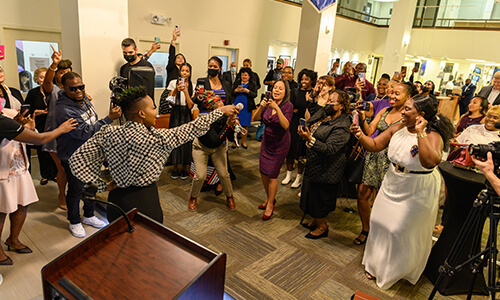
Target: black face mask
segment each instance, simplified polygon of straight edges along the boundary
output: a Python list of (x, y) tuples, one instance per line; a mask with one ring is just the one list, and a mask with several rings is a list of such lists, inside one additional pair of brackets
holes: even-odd
[(430, 91), (430, 89), (429, 88), (425, 86), (421, 86), (421, 89), (422, 93), (426, 93)]
[(333, 115), (338, 111), (335, 109), (335, 105), (331, 104), (326, 104), (324, 107), (324, 109), (327, 115), (329, 116)]
[(123, 55), (124, 59), (128, 62), (132, 62), (136, 59), (135, 55)]
[(218, 75), (219, 74), (219, 70), (217, 69), (210, 69), (209, 67), (208, 71), (208, 75), (211, 77), (214, 77)]

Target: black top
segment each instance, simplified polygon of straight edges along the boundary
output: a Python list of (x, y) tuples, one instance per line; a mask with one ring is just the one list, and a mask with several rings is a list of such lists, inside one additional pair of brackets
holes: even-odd
[[(11, 87), (9, 87), (9, 89), (13, 97), (14, 97), (22, 104), (24, 104), (24, 101), (21, 93), (18, 89)], [(5, 108), (11, 108), (11, 99), (9, 99), (9, 97), (6, 91), (3, 87), (4, 86), (0, 85), (0, 89), (1, 89), (4, 96), (4, 98), (6, 101)]]
[(260, 79), (258, 74), (252, 71), (252, 81), (254, 82), (257, 89), (258, 91), (261, 88)]
[(215, 122), (211, 124), (209, 131), (204, 135), (198, 138), (201, 144), (208, 148), (217, 148), (223, 144), (228, 137), (231, 141), (234, 134), (234, 129), (228, 126), (227, 125), (227, 121), (228, 117), (224, 116)]
[(169, 55), (168, 62), (166, 67), (167, 75), (166, 85), (168, 88), (168, 84), (172, 81), (170, 80), (178, 79), (180, 76), (180, 72), (179, 68), (175, 65), (175, 59), (176, 53), (175, 47), (171, 44), (170, 43), (169, 51)]
[(152, 64), (148, 62), (148, 61), (144, 59), (140, 59), (139, 62), (133, 65), (132, 65), (129, 63), (127, 63), (121, 66), (120, 71), (120, 76), (128, 79), (129, 77), (129, 73), (130, 69), (136, 67), (141, 66), (145, 66), (153, 68)]
[[(225, 105), (229, 105), (233, 103), (234, 101), (232, 95), (231, 85), (227, 82), (221, 80), (222, 88), (225, 92), (226, 97), (221, 97), (221, 100), (223, 100)], [(204, 77), (206, 78), (198, 78), (196, 82), (196, 86), (201, 82), (203, 82), (205, 91), (212, 90), (209, 79), (209, 77)], [(207, 110), (203, 102), (197, 99), (199, 98), (195, 95), (196, 96), (192, 99), (194, 103), (196, 103), (201, 114), (202, 113), (207, 112)]]
[[(270, 70), (267, 74), (264, 80), (264, 84), (267, 81), (276, 81), (279, 79), (281, 79), (282, 75), (283, 69), (279, 70), (275, 69), (274, 70)], [(272, 85), (268, 85), (267, 91), (268, 90), (270, 91), (272, 87)]]
[(308, 106), (308, 103), (306, 99), (306, 94), (310, 91), (306, 91), (301, 89), (294, 89), (296, 90), (292, 90), (291, 95), (290, 102), (292, 102), (295, 111), (296, 108), (298, 112), (294, 112), (293, 117), (302, 118), (304, 118), (306, 110)]
[[(43, 110), (47, 109), (47, 104), (45, 95), (41, 92), (40, 87), (37, 87), (30, 90), (27, 95), (25, 102), (26, 103), (31, 105), (31, 110)], [(35, 118), (36, 128), (39, 132), (44, 132), (45, 124), (46, 124), (47, 114), (42, 114), (44, 115), (39, 115)]]
[(0, 115), (0, 141), (5, 138), (11, 140), (18, 136), (24, 129), (25, 128), (16, 121), (2, 115)]
[[(293, 91), (298, 88), (298, 86), (297, 82), (292, 79), (293, 80), (289, 81), (288, 80), (290, 91), (294, 92)], [(295, 109), (295, 106), (294, 107)]]

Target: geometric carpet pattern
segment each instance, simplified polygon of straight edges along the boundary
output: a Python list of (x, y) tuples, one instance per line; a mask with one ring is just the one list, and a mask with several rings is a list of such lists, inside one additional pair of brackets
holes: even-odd
[[(434, 286), (423, 276), (414, 286), (402, 280), (388, 290), (380, 290), (373, 281), (367, 280), (361, 263), (364, 247), (353, 244), (353, 239), (359, 234), (361, 227), (355, 199), (337, 199), (337, 209), (328, 216), (326, 220), (329, 227), (329, 237), (316, 240), (303, 238), (309, 232), (299, 224), (303, 213), (299, 208), (298, 190), (279, 184), (276, 208), (271, 220), (265, 222), (261, 220), (263, 211), (256, 207), (265, 200), (265, 193), (261, 182), (258, 163), (260, 144), (251, 137), (248, 141), (248, 149), (229, 149), (229, 156), (231, 167), (237, 178), (233, 182), (236, 210), (231, 212), (227, 209), (225, 195), (215, 196), (213, 191), (202, 192), (198, 198), (198, 209), (193, 213), (187, 209), (191, 180), (170, 179), (171, 167), (165, 168), (158, 185), (166, 225), (205, 246), (216, 251), (224, 252), (228, 256), (226, 272), (226, 292), (236, 299), (350, 299), (357, 289), (382, 299), (426, 299)], [(438, 293), (434, 299), (466, 299), (464, 295), (444, 297)], [(354, 208), (354, 213), (344, 212), (345, 207)], [(279, 182), (284, 178), (285, 167), (283, 167)], [(485, 297), (475, 296), (474, 299), (489, 299)]]

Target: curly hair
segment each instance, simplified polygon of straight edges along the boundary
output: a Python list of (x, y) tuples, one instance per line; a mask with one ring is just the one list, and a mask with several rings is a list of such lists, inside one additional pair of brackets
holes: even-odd
[(300, 80), (301, 81), (303, 76), (309, 77), (311, 81), (311, 85), (313, 88), (316, 84), (317, 79), (318, 75), (314, 70), (312, 70), (304, 68), (299, 72), (298, 77), (297, 79), (300, 84)]
[(127, 89), (122, 92), (116, 102), (116, 104), (120, 106), (121, 107), (123, 112), (127, 117), (127, 119), (130, 119), (128, 115), (131, 111), (132, 107), (133, 109), (137, 103), (145, 97), (147, 96), (147, 92), (146, 87), (142, 86), (135, 86), (137, 87), (132, 87)]

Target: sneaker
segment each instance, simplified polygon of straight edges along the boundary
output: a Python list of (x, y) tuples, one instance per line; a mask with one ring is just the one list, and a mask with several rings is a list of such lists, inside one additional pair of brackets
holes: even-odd
[(83, 217), (83, 224), (89, 225), (96, 228), (102, 228), (106, 226), (107, 225), (106, 223), (95, 216), (88, 218), (87, 217)]
[(70, 224), (69, 227), (70, 230), (74, 237), (82, 238), (86, 236), (85, 230), (84, 229), (81, 222), (77, 224)]
[(189, 176), (188, 172), (184, 170), (182, 170), (180, 174), (180, 177), (182, 180), (186, 180)]
[(177, 171), (173, 170), (171, 174), (171, 178), (175, 180), (178, 179), (180, 174), (179, 175), (179, 171)]

